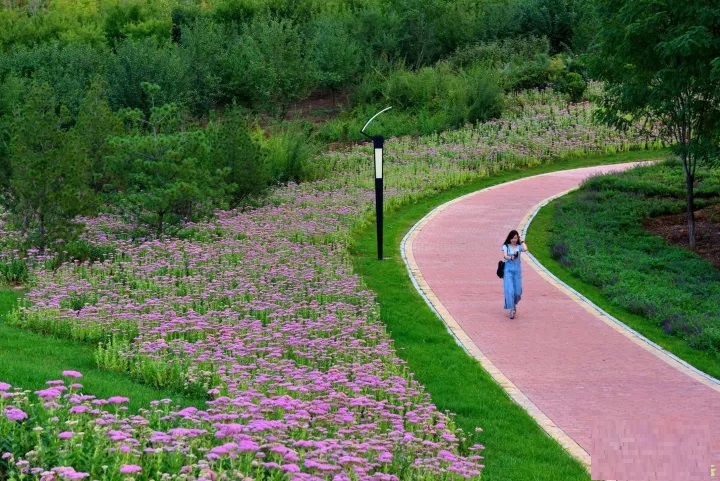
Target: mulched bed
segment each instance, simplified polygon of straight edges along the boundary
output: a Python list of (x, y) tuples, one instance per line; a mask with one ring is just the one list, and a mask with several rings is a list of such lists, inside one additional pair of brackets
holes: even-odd
[[(704, 209), (695, 211), (696, 253), (710, 262), (720, 270), (720, 203)], [(687, 217), (684, 213), (677, 215), (666, 216), (653, 219), (645, 223), (645, 229), (663, 238), (671, 244), (689, 249)]]

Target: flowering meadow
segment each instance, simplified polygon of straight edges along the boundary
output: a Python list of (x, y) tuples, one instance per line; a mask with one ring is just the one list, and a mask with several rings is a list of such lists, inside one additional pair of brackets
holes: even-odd
[[(372, 221), (371, 146), (361, 146), (345, 152), (331, 152), (315, 159), (333, 173), (321, 181), (277, 188), (263, 207), (248, 211), (223, 211), (204, 223), (185, 226), (182, 237), (133, 240), (121, 220), (108, 215), (86, 220), (85, 241), (111, 248), (114, 254), (100, 263), (66, 263), (55, 269), (46, 268), (44, 257), (31, 262), (30, 292), (7, 321), (15, 326), (97, 344), (97, 361), (102, 368), (127, 372), (151, 385), (208, 396), (205, 409), (175, 407), (170, 399), (161, 399), (137, 413), (127, 412), (125, 392), (103, 400), (83, 392), (81, 372), (64, 371), (44, 389), (33, 393), (0, 381), (0, 469), (9, 479), (198, 480), (435, 480), (480, 479), (484, 460), (474, 434), (456, 429), (451, 413), (439, 411), (399, 357), (379, 316), (374, 296), (353, 273), (347, 249), (353, 229)], [(564, 105), (547, 92), (529, 93), (515, 99), (516, 108), (508, 117), (481, 125), (418, 139), (389, 139), (386, 144), (386, 201), (387, 208), (510, 168), (534, 165), (560, 158), (658, 146), (640, 134), (623, 134), (590, 123), (590, 104)], [(20, 255), (7, 250), (4, 262)]]

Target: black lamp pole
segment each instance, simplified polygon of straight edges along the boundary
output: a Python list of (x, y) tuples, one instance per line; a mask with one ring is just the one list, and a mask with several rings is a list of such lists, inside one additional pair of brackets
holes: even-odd
[(377, 113), (367, 121), (361, 132), (365, 136), (373, 140), (374, 154), (375, 188), (376, 210), (377, 240), (378, 261), (383, 259), (383, 157), (384, 137), (381, 135), (371, 136), (365, 133), (365, 129), (375, 117), (392, 108), (388, 107)]

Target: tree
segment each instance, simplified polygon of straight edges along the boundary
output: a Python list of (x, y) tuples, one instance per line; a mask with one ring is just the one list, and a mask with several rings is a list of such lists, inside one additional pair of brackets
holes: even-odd
[(236, 208), (252, 198), (262, 195), (271, 183), (270, 171), (266, 154), (258, 143), (252, 139), (248, 123), (239, 108), (235, 107), (228, 110), (222, 120), (209, 128), (211, 155), (215, 168), (219, 172), (230, 195), (229, 204), (230, 208)]
[(232, 49), (230, 70), (233, 70), (232, 76), (238, 84), (237, 89), (251, 92), (254, 103), (260, 108), (273, 113), (282, 118), (287, 112), (287, 108), (290, 103), (305, 98), (311, 88), (316, 77), (313, 64), (308, 62), (309, 54), (306, 39), (299, 27), (289, 21), (264, 18), (258, 18), (249, 25), (241, 38), (241, 42)]
[(120, 135), (122, 131), (122, 123), (118, 115), (112, 112), (104, 91), (105, 86), (99, 79), (95, 79), (88, 90), (80, 108), (73, 131), (73, 139), (76, 146), (75, 151), (77, 155), (85, 155), (91, 168), (92, 176), (90, 182), (91, 187), (97, 192), (101, 192), (103, 185), (108, 181), (104, 158), (110, 154), (109, 137)]
[(157, 237), (162, 237), (166, 223), (175, 223), (196, 218), (206, 206), (219, 196), (217, 191), (222, 188), (209, 167), (208, 144), (205, 132), (201, 130), (181, 130), (174, 133), (163, 133), (153, 126), (169, 122), (168, 117), (176, 116), (177, 110), (172, 104), (152, 108), (149, 122), (154, 131), (149, 134), (139, 132), (133, 135), (114, 137), (109, 140), (113, 153), (106, 159), (112, 180), (109, 185), (114, 193), (115, 203), (129, 214), (152, 226)]
[(333, 95), (333, 103), (335, 100), (335, 93), (349, 83), (357, 74), (360, 68), (361, 56), (361, 50), (354, 39), (350, 36), (342, 20), (328, 17), (322, 17), (314, 22), (314, 34), (311, 44), (311, 58), (317, 66), (317, 72), (320, 85), (330, 89)]
[(11, 176), (9, 184), (8, 206), (18, 227), (27, 235), (30, 242), (43, 251), (51, 241), (60, 239), (67, 240), (78, 227), (72, 220), (77, 215), (89, 213), (94, 206), (94, 197), (88, 186), (91, 169), (86, 156), (75, 154), (71, 131), (65, 128), (69, 119), (67, 109), (57, 102), (52, 89), (46, 84), (33, 84), (16, 116), (12, 131), (12, 137), (9, 156)]
[(635, 123), (655, 121), (661, 125), (665, 136), (670, 139), (682, 162), (686, 178), (688, 231), (690, 248), (695, 248), (694, 187), (696, 172), (699, 165), (706, 164), (718, 155), (717, 140), (720, 129), (720, 8), (703, 0), (598, 0), (599, 18), (604, 19), (597, 47), (591, 57), (591, 67), (599, 77), (605, 81), (606, 93), (601, 103), (601, 118), (611, 124), (622, 127)]

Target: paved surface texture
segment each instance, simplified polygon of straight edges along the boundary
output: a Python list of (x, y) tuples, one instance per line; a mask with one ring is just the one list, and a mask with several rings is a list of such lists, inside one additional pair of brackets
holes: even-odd
[[(533, 414), (543, 427), (577, 457), (588, 465), (589, 453), (597, 453), (598, 447), (593, 447), (601, 433), (621, 432), (632, 423), (643, 423), (673, 432), (673, 425), (694, 430), (690, 438), (699, 439), (700, 449), (706, 448), (718, 472), (710, 478), (711, 467), (702, 463), (701, 470), (707, 477), (685, 479), (720, 479), (720, 386), (694, 373), (662, 352), (604, 318), (554, 282), (525, 258), (523, 262), (523, 298), (518, 306), (516, 318), (511, 321), (503, 309), (502, 281), (495, 276), (495, 268), (501, 257), (500, 247), (510, 229), (520, 229), (540, 202), (576, 187), (591, 174), (629, 168), (624, 164), (552, 173), (503, 184), (461, 198), (440, 208), (419, 224), (404, 245), (409, 268), (424, 293), (472, 355), (493, 368), (491, 372), (514, 398)], [(680, 465), (685, 461), (678, 454), (682, 439), (670, 449)]]

